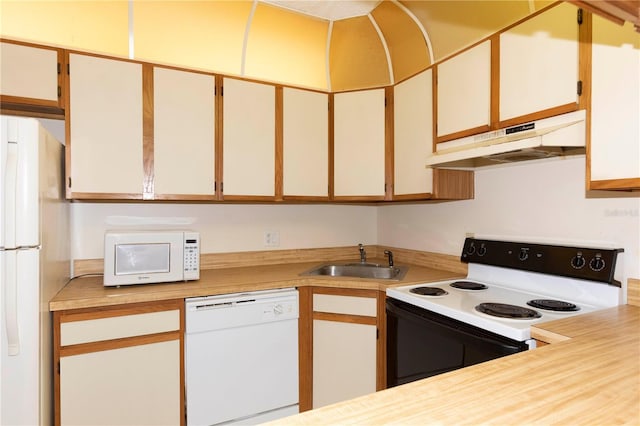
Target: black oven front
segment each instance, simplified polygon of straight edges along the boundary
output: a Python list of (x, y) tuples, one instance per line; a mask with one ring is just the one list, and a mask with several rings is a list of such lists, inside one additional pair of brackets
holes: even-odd
[(392, 298), (387, 298), (386, 304), (387, 324), (387, 387), (391, 387), (476, 364), (530, 349), (526, 342), (519, 342), (453, 319)]

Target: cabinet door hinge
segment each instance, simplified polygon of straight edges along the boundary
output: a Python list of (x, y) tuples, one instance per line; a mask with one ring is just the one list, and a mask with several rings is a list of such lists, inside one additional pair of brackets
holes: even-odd
[(60, 372), (60, 363), (58, 360), (57, 365), (57, 373), (59, 376)]
[(68, 187), (71, 188), (72, 186), (71, 176), (70, 178), (69, 176), (68, 181)]
[(61, 97), (62, 93), (61, 90), (61, 86), (58, 86), (57, 89), (58, 93), (58, 97)]
[(379, 333), (380, 335), (379, 331), (379, 328), (376, 328), (376, 340), (380, 339), (379, 338)]
[(67, 75), (70, 75), (70, 65), (68, 62), (66, 69), (67, 67)]
[(580, 25), (582, 25), (583, 21), (583, 9), (578, 9), (577, 12), (577, 23)]
[(583, 83), (580, 79), (577, 83), (577, 95), (580, 96), (582, 95), (583, 89)]
[(385, 96), (384, 102), (384, 106), (387, 107), (387, 99)]
[(57, 65), (57, 73), (60, 74), (61, 74), (61, 63), (58, 62)]

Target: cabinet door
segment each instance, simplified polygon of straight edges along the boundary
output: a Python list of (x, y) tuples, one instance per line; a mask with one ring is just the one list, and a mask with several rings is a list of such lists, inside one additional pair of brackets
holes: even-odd
[(56, 424), (73, 425), (131, 425), (135, 424), (156, 425), (178, 425), (184, 423), (183, 409), (184, 400), (182, 369), (183, 332), (181, 325), (183, 300), (165, 302), (148, 303), (94, 310), (63, 311), (54, 313), (55, 337), (54, 357), (59, 366), (58, 373), (55, 377), (56, 403)]
[(369, 197), (369, 199), (383, 199), (385, 194), (385, 100), (384, 89), (371, 90), (336, 94), (334, 98), (334, 194), (336, 198), (341, 197), (348, 198)]
[(192, 195), (184, 198), (196, 198), (202, 195), (215, 196), (215, 77), (211, 75), (154, 67), (153, 71), (154, 103), (154, 185), (155, 199), (164, 196)]
[(500, 37), (500, 122), (544, 111), (543, 117), (577, 109), (578, 53), (578, 35), (577, 8), (571, 4), (563, 3), (502, 33)]
[(424, 161), (433, 151), (432, 71), (428, 70), (395, 86), (394, 91), (394, 197), (411, 194), (418, 195), (423, 198), (433, 191), (433, 170), (425, 166)]
[(67, 124), (70, 136), (68, 143), (70, 161), (67, 165), (70, 180), (67, 185), (72, 198), (81, 198), (89, 192), (89, 197), (102, 198), (142, 198), (143, 186), (143, 152), (142, 65), (137, 63), (76, 54), (69, 54), (70, 73), (69, 77), (70, 91), (68, 118)]
[(59, 51), (55, 49), (43, 48), (27, 45), (4, 42), (0, 42), (0, 92), (4, 102), (8, 102), (59, 107)]
[(283, 88), (283, 195), (288, 199), (304, 197), (328, 198), (328, 138), (328, 94), (287, 88)]
[(629, 23), (622, 27), (597, 16), (593, 16), (592, 70), (591, 145), (590, 153), (591, 189), (640, 189), (640, 36)]
[(275, 194), (275, 86), (225, 78), (223, 97), (223, 198), (262, 198), (273, 199)]
[(441, 137), (449, 135), (448, 139), (489, 130), (491, 106), (491, 41), (488, 40), (437, 65), (437, 136)]
[(329, 294), (313, 294), (314, 319), (313, 324), (313, 408), (319, 407), (370, 393), (376, 392), (377, 378), (376, 364), (377, 356), (377, 298)]
[(61, 424), (66, 425), (180, 425), (180, 340), (169, 341), (82, 354), (64, 357), (60, 359), (60, 394)]

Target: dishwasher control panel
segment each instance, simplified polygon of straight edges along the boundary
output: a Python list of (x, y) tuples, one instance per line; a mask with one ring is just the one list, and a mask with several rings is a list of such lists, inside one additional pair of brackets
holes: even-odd
[(186, 333), (192, 333), (252, 325), (262, 323), (289, 320), (297, 320), (299, 315), (298, 291), (294, 289), (271, 290), (210, 296), (191, 298), (185, 300), (186, 316)]

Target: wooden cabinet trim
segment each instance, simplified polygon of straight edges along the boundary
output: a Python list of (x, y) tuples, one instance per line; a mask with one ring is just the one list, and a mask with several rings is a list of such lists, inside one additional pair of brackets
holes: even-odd
[(275, 201), (282, 201), (284, 189), (283, 188), (284, 162), (283, 164), (284, 139), (283, 135), (284, 129), (283, 93), (283, 86), (276, 86), (275, 91), (275, 133), (274, 137), (275, 141), (275, 169), (274, 183)]
[(313, 314), (313, 319), (318, 320), (356, 324), (369, 325), (377, 325), (376, 317), (363, 316), (359, 315), (340, 314), (314, 311)]
[(348, 296), (370, 298), (376, 298), (378, 294), (377, 290), (355, 289), (332, 287), (312, 287), (313, 294), (322, 294), (329, 295)]
[(579, 104), (574, 102), (559, 106), (513, 118), (499, 122), (499, 128), (509, 127), (527, 122), (534, 121), (546, 118), (553, 116), (576, 111), (579, 109)]
[(65, 346), (61, 346), (58, 356), (63, 357), (84, 354), (103, 351), (150, 344), (174, 340), (181, 340), (181, 331), (168, 331), (170, 332), (156, 333), (142, 336), (138, 336), (101, 341)]
[(299, 402), (300, 412), (312, 410), (313, 392), (313, 322), (312, 303), (313, 289), (310, 287), (298, 287), (299, 295), (299, 326), (298, 330), (299, 348)]
[(94, 308), (86, 308), (63, 311), (59, 311), (59, 322), (61, 323), (109, 318), (114, 317), (166, 311), (175, 310), (183, 311), (184, 307), (184, 303), (183, 299), (176, 299), (159, 302), (147, 302), (123, 305), (111, 306), (106, 306)]
[(143, 152), (143, 190), (142, 199), (154, 199), (155, 192), (154, 187), (155, 180), (154, 179), (154, 73), (153, 66), (147, 64), (143, 64), (142, 68), (143, 78), (142, 76), (143, 94), (143, 134), (142, 138)]
[(394, 90), (393, 86), (385, 87), (385, 189), (384, 187), (385, 193), (384, 199), (390, 202), (393, 198), (394, 192), (394, 176), (395, 168), (394, 145)]
[(616, 179), (606, 180), (602, 180), (590, 181), (589, 190), (609, 190), (632, 191), (640, 191), (640, 177), (638, 178)]

